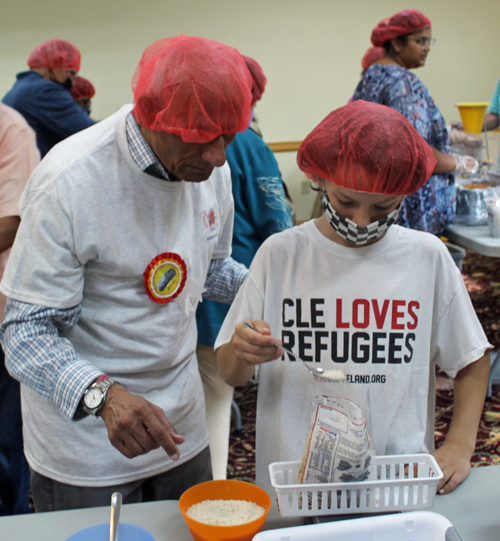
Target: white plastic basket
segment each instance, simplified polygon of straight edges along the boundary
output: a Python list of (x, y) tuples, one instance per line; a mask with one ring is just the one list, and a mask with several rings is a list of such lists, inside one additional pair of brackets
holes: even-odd
[(450, 521), (440, 514), (427, 511), (416, 511), (414, 512), (370, 517), (311, 525), (277, 529), (260, 532), (253, 539), (253, 541), (363, 541), (369, 540), (374, 541), (461, 541), (460, 537)]
[(276, 462), (269, 465), (271, 483), (277, 494), (279, 508), (281, 516), (312, 516), (344, 514), (380, 513), (398, 511), (411, 511), (430, 508), (433, 504), (438, 484), (443, 475), (434, 457), (428, 454), (416, 454), (412, 455), (394, 455), (374, 457), (372, 479), (359, 482), (346, 482), (315, 484), (297, 484), (300, 462)]

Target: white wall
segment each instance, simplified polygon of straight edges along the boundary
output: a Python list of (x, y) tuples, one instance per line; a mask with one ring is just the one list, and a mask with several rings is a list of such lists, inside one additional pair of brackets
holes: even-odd
[[(4, 7), (0, 21), (0, 97), (13, 85), (15, 73), (26, 69), (26, 59), (32, 49), (47, 38), (62, 38), (76, 44), (82, 53), (81, 74), (93, 82), (97, 90), (93, 103), (93, 117), (103, 118), (131, 100), (130, 80), (143, 49), (157, 39), (178, 34), (198, 35), (222, 41), (257, 59), (263, 67), (268, 79), (266, 92), (256, 111), (266, 142), (302, 140), (312, 128), (333, 109), (346, 103), (353, 92), (360, 77), (360, 60), (368, 46), (371, 30), (379, 20), (407, 7), (418, 8), (433, 21), (433, 36), (438, 39), (425, 67), (416, 71), (427, 86), (447, 121), (458, 120), (459, 116), (454, 104), (459, 101), (490, 101), (500, 72), (499, 52), (500, 48), (500, 2), (496, 0), (418, 0), (411, 2), (395, 0), (142, 0), (101, 1), (97, 0), (17, 0)], [(314, 195), (300, 195), (300, 182), (303, 177), (296, 168), (293, 155), (277, 154), (280, 167), (295, 200), (299, 219), (309, 218)]]

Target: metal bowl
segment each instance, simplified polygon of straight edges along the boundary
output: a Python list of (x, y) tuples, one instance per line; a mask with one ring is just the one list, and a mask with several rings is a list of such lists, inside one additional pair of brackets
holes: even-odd
[(466, 178), (457, 179), (456, 216), (455, 223), (469, 225), (487, 225), (488, 221), (487, 200), (491, 198), (498, 198), (500, 195), (500, 176), (496, 177), (490, 173), (486, 175), (477, 175)]

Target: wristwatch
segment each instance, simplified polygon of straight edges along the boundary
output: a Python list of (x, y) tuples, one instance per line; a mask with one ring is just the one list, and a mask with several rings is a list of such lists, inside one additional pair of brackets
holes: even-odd
[(105, 404), (106, 396), (109, 388), (117, 382), (107, 375), (103, 375), (88, 387), (83, 396), (83, 402), (82, 406), (85, 413), (96, 416)]

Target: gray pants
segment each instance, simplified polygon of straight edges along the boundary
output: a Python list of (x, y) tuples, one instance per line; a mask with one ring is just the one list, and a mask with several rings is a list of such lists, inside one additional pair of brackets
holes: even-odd
[(123, 499), (123, 503), (138, 503), (150, 501), (169, 500), (178, 500), (184, 491), (196, 484), (212, 479), (212, 473), (209, 446), (198, 455), (189, 461), (164, 473), (145, 479), (108, 487), (83, 487), (64, 484), (50, 479), (31, 470), (31, 487), (36, 512), (43, 512), (103, 506), (110, 505), (111, 495), (115, 492), (121, 492)]

